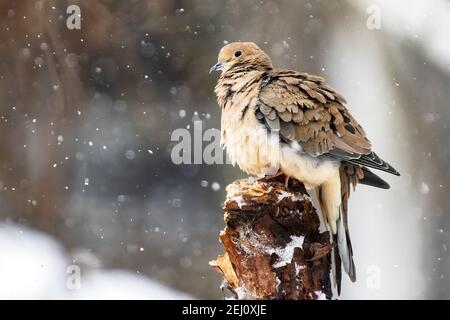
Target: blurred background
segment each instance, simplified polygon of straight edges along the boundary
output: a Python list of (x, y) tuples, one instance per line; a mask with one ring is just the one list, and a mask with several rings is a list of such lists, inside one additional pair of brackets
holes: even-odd
[[(377, 152), (401, 172), (401, 178), (381, 174), (391, 185), (389, 192), (361, 186), (351, 195), (350, 224), (359, 281), (354, 284), (345, 279), (342, 299), (450, 299), (450, 259), (447, 251), (450, 244), (450, 36), (450, 2), (445, 0), (423, 1), (311, 1), (113, 0), (27, 1), (1, 0), (0, 8), (0, 298), (197, 298), (222, 299), (220, 275), (207, 264), (223, 251), (217, 239), (223, 224), (222, 204), (227, 184), (246, 175), (227, 164), (174, 164), (171, 159), (173, 130), (184, 128), (193, 135), (193, 120), (202, 121), (203, 130), (220, 127), (220, 112), (213, 90), (218, 75), (208, 75), (208, 68), (216, 62), (219, 49), (228, 41), (254, 41), (271, 56), (276, 66), (322, 75), (347, 98), (349, 108), (366, 130)], [(72, 4), (80, 7), (81, 29), (69, 30), (67, 9)]]

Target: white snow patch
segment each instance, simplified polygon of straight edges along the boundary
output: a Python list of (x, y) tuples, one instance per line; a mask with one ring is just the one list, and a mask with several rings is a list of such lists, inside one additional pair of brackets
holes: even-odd
[(279, 277), (276, 277), (276, 288), (277, 288), (281, 285), (281, 281)]
[[(48, 235), (35, 231), (23, 226), (0, 223), (0, 300), (9, 299), (192, 299), (192, 297), (169, 287), (155, 280), (124, 270), (91, 269), (87, 265), (100, 266), (100, 261), (90, 252), (86, 255), (85, 249), (81, 249), (73, 254), (72, 260), (61, 245)], [(68, 272), (70, 267), (75, 265), (82, 269), (79, 289), (69, 288), (68, 283), (74, 274)]]
[(254, 299), (253, 295), (244, 287), (242, 286), (237, 288), (236, 288), (235, 292), (237, 295), (238, 296), (238, 300), (250, 300)]
[(288, 192), (284, 191), (280, 191), (278, 195), (278, 202), (286, 198), (290, 198), (293, 201), (301, 201), (305, 199), (305, 195), (298, 195)]
[(322, 291), (318, 290), (320, 291), (315, 291), (314, 293), (316, 296), (317, 297), (316, 300), (327, 300), (327, 298), (325, 294)]
[(306, 266), (304, 265), (298, 265), (296, 262), (294, 266), (295, 268), (295, 275), (298, 276), (300, 272), (300, 270), (302, 270), (306, 268)]
[(231, 198), (230, 199), (230, 200), (234, 200), (237, 204), (240, 209), (242, 209), (243, 206), (247, 204), (243, 197), (239, 195), (240, 196), (235, 196)]
[(81, 289), (74, 292), (72, 299), (106, 299), (110, 300), (127, 299), (155, 299), (160, 300), (183, 299), (190, 299), (191, 297), (166, 286), (159, 282), (127, 271), (117, 270), (96, 270), (88, 272), (83, 278)]
[(24, 227), (0, 223), (0, 299), (48, 299), (56, 296), (65, 288), (66, 276), (65, 272), (69, 261), (63, 254), (63, 250), (61, 246), (55, 242), (49, 237)]
[(281, 247), (268, 249), (270, 254), (275, 253), (279, 258), (273, 265), (274, 268), (279, 268), (285, 266), (290, 263), (292, 261), (295, 248), (302, 248), (304, 240), (304, 236), (291, 236), (291, 241), (283, 248)]
[[(255, 248), (264, 252), (269, 255), (276, 254), (279, 258), (273, 265), (274, 268), (279, 268), (287, 265), (292, 261), (295, 248), (302, 248), (304, 240), (304, 236), (291, 236), (291, 241), (284, 247), (274, 247), (266, 245), (262, 245), (261, 243), (264, 242), (261, 236), (253, 232), (251, 228), (247, 226), (239, 229), (239, 237), (242, 239), (247, 239), (251, 247)], [(242, 248), (247, 254), (254, 254), (253, 250), (248, 248), (247, 246), (243, 245)]]

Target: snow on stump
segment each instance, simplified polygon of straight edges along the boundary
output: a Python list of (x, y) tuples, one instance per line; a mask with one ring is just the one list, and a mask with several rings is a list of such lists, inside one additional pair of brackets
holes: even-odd
[(320, 220), (304, 187), (300, 182), (291, 179), (288, 190), (284, 185), (284, 177), (280, 177), (275, 180), (265, 181), (238, 180), (227, 186), (227, 198), (224, 206), (226, 227), (220, 234), (220, 240), (227, 251), (209, 263), (224, 275), (226, 288), (230, 290), (236, 299), (294, 299), (298, 300), (331, 299), (332, 295), (330, 277), (331, 265), (329, 232), (319, 232)]

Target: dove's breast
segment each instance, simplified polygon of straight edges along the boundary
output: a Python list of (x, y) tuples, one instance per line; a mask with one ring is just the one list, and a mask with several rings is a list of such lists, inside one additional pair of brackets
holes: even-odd
[(226, 114), (231, 110), (223, 110), (222, 116), (221, 135), (221, 143), (225, 146), (229, 158), (234, 166), (236, 163), (242, 170), (250, 174), (262, 177), (275, 174), (280, 169), (287, 175), (296, 179), (304, 183), (307, 188), (312, 188), (318, 186), (331, 179), (335, 179), (339, 172), (339, 162), (325, 160), (307, 155), (297, 148), (281, 143), (278, 135), (269, 133), (265, 126), (258, 121), (255, 116), (252, 109), (246, 112), (244, 116), (233, 114)]
[(312, 188), (317, 186), (336, 177), (339, 169), (339, 163), (328, 161), (313, 157), (303, 153), (297, 148), (281, 143), (278, 135), (269, 133), (265, 126), (257, 120), (252, 109), (247, 110), (242, 118), (242, 114), (234, 112), (224, 109), (222, 113), (221, 136), (221, 143), (225, 146), (228, 155), (233, 165), (237, 164), (242, 170), (250, 174), (262, 177), (275, 174), (280, 169), (286, 174), (303, 182), (307, 188)]
[[(229, 158), (233, 165), (237, 164), (241, 170), (253, 175), (261, 177), (274, 174), (278, 171), (279, 165), (279, 145), (278, 136), (268, 134), (268, 131), (259, 123), (254, 114), (252, 107), (250, 105), (247, 109), (245, 108), (238, 112), (232, 108), (222, 109), (221, 134), (221, 143), (226, 149)], [(241, 112), (245, 110), (244, 114)]]

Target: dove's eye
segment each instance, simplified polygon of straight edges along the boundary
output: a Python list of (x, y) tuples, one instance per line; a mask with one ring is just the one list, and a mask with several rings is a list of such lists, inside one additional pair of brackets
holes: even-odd
[(237, 57), (241, 56), (242, 52), (241, 54), (241, 51), (236, 51), (234, 54), (235, 57)]

